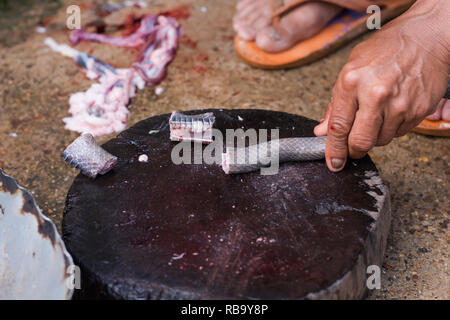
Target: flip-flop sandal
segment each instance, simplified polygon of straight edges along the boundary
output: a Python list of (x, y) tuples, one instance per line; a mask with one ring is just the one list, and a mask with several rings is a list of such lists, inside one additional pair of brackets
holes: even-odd
[[(433, 121), (425, 119), (416, 127), (411, 131), (418, 133), (426, 135), (438, 136), (445, 137), (450, 137), (450, 121), (439, 120), (437, 121)], [(446, 99), (450, 99), (450, 82), (448, 85), (447, 91), (444, 97)]]
[(450, 122), (442, 120), (434, 121), (424, 119), (418, 126), (411, 130), (414, 132), (426, 135), (437, 136), (446, 137), (450, 137)]
[[(296, 67), (312, 62), (329, 54), (368, 30), (366, 23), (367, 17), (366, 12), (358, 12), (350, 10), (346, 10), (336, 17), (319, 33), (311, 38), (300, 42), (291, 48), (283, 52), (273, 53), (266, 52), (259, 48), (254, 41), (248, 41), (244, 40), (238, 36), (235, 37), (235, 47), (238, 54), (245, 62), (252, 66), (265, 69), (282, 69)], [(383, 23), (398, 16), (409, 8), (414, 1), (410, 0), (385, 0), (383, 6), (381, 6), (381, 22)], [(276, 10), (273, 14), (273, 23), (276, 23), (281, 16), (296, 7), (312, 0), (297, 0)], [(314, 0), (329, 3), (333, 3), (333, 0)]]

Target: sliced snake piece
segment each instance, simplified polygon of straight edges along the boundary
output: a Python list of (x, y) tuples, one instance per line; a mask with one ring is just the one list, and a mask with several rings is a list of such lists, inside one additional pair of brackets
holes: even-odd
[(153, 36), (153, 39), (157, 30), (156, 26), (157, 20), (157, 15), (150, 14), (141, 19), (141, 24), (137, 31), (130, 35), (123, 37), (116, 37), (103, 34), (95, 33), (91, 33), (86, 31), (82, 29), (76, 29), (71, 32), (69, 36), (69, 39), (72, 44), (75, 45), (83, 41), (89, 41), (109, 44), (120, 47), (137, 47), (145, 44), (150, 41)]
[(293, 161), (307, 161), (324, 159), (325, 155), (326, 137), (308, 137), (304, 138), (286, 138), (257, 144), (244, 148), (227, 148), (226, 152), (222, 154), (222, 168), (226, 174), (233, 174), (250, 172), (255, 171), (261, 168), (271, 166), (271, 159), (278, 159), (278, 163)]
[(66, 148), (62, 154), (63, 159), (72, 166), (81, 171), (81, 173), (89, 177), (94, 178), (99, 174), (104, 174), (111, 170), (117, 163), (117, 158), (98, 145), (91, 133), (85, 133), (76, 139)]
[(156, 32), (154, 36), (154, 39), (148, 47), (144, 51), (141, 56), (140, 61), (133, 63), (133, 67), (137, 70), (142, 78), (148, 83), (154, 85), (158, 84), (165, 77), (167, 66), (174, 59), (178, 46), (178, 39), (181, 33), (179, 25), (175, 19), (159, 16), (157, 19), (157, 27), (155, 28)]
[(213, 141), (212, 136), (212, 128), (215, 121), (215, 117), (213, 113), (210, 112), (196, 115), (187, 115), (180, 112), (173, 112), (169, 120), (170, 130), (170, 139), (173, 141), (190, 141), (206, 143), (210, 143)]

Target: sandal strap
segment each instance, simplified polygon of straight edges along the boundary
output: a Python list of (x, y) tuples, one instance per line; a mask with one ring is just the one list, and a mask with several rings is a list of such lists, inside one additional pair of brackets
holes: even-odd
[[(343, 6), (343, 1), (341, 0), (297, 0), (290, 3), (282, 6), (275, 10), (274, 1), (275, 0), (271, 0), (272, 12), (273, 12), (272, 16), (274, 20), (274, 22), (278, 22), (278, 21), (282, 15), (299, 6), (309, 2), (320, 2), (338, 5), (339, 6)], [(379, 5), (385, 1), (379, 0), (377, 1), (373, 1), (373, 4), (377, 4)], [(408, 2), (408, 0), (400, 0), (397, 2)]]
[(279, 19), (282, 15), (295, 8), (303, 4), (308, 2), (312, 2), (312, 0), (297, 0), (290, 3), (282, 6), (275, 10), (274, 5), (274, 0), (271, 0), (271, 4), (273, 13), (272, 12), (272, 17), (275, 21), (275, 19), (279, 20)]
[(295, 8), (309, 2), (320, 2), (338, 4), (333, 2), (337, 2), (340, 0), (297, 0), (290, 3), (282, 6), (280, 7), (276, 10), (274, 10), (274, 0), (271, 0), (272, 12), (273, 12), (272, 16), (273, 22), (273, 24), (277, 24), (282, 16), (290, 11)]

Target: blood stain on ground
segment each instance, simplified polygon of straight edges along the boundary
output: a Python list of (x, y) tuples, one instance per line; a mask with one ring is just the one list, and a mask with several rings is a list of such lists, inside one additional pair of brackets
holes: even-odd
[(205, 73), (209, 70), (208, 69), (202, 66), (195, 66), (191, 69), (194, 71), (198, 73)]
[(197, 47), (197, 43), (188, 36), (184, 34), (179, 38), (179, 42), (182, 44), (187, 46), (192, 49), (196, 49)]
[(208, 54), (205, 52), (200, 53), (198, 56), (197, 54), (196, 61), (201, 62), (208, 60), (209, 58)]
[(189, 5), (184, 4), (182, 5), (181, 5), (169, 10), (159, 12), (158, 15), (163, 15), (167, 17), (175, 18), (177, 20), (183, 19), (187, 19), (191, 16), (190, 15)]

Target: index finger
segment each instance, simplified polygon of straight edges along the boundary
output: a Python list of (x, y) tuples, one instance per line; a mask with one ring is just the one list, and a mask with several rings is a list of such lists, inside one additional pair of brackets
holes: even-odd
[(339, 78), (334, 89), (333, 98), (330, 115), (328, 122), (327, 141), (325, 154), (327, 166), (331, 171), (336, 172), (342, 170), (348, 158), (348, 137), (352, 127), (357, 109), (357, 99), (353, 88), (343, 87)]

